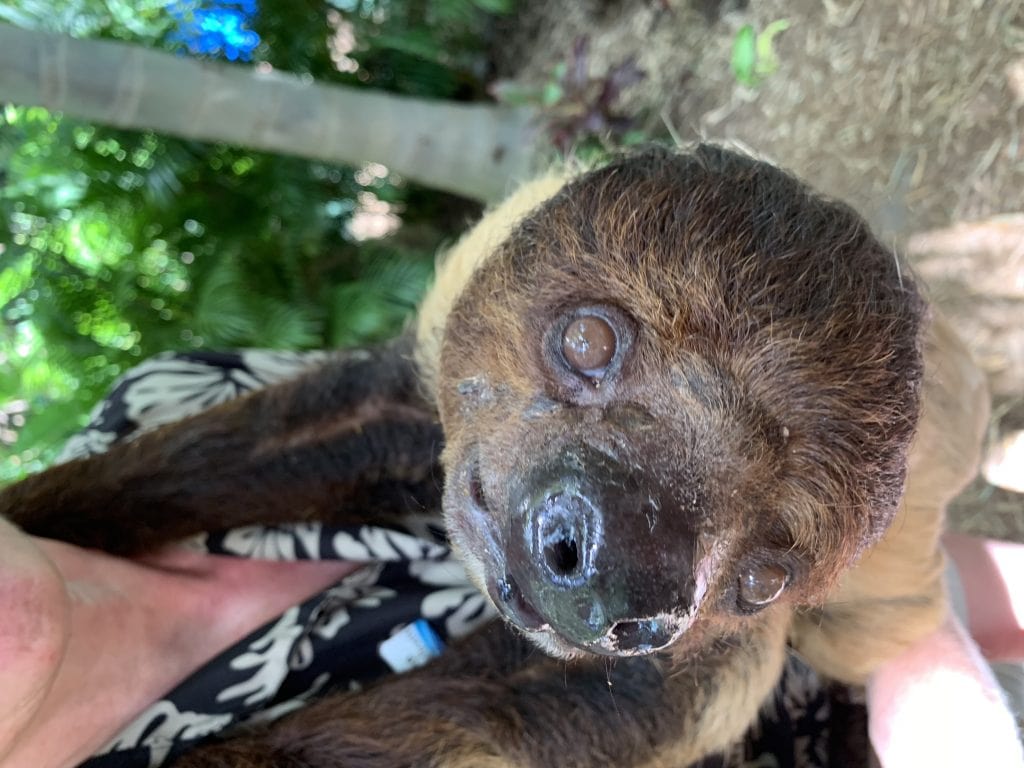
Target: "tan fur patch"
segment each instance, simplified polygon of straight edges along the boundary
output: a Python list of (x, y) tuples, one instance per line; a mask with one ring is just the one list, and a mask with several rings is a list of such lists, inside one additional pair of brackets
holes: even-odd
[(567, 176), (563, 173), (553, 172), (547, 175), (523, 184), (517, 191), (485, 215), (484, 219), (459, 240), (450, 250), (440, 256), (435, 280), (419, 309), (416, 325), (416, 347), (415, 358), (421, 372), (425, 391), (434, 399), (436, 392), (437, 372), (441, 345), (447, 320), (456, 301), (473, 275), (510, 235), (517, 224), (534, 209), (555, 194), (564, 186)]
[(934, 316), (925, 347), (926, 376), (922, 416), (910, 457), (906, 492), (900, 510), (884, 537), (843, 577), (820, 609), (798, 615), (790, 639), (798, 651), (821, 673), (844, 682), (862, 684), (876, 667), (934, 631), (948, 614), (943, 576), (944, 560), (939, 542), (947, 505), (975, 476), (980, 459), (982, 439), (988, 422), (989, 400), (984, 376), (950, 326), (941, 316)]

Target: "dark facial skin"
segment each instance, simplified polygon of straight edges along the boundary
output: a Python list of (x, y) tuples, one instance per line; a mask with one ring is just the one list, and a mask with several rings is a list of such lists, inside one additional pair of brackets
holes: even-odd
[(447, 441), (445, 506), (454, 540), (504, 616), (554, 654), (640, 655), (663, 649), (692, 650), (741, 629), (768, 605), (813, 603), (860, 550), (885, 530), (902, 490), (905, 454), (918, 409), (920, 300), (887, 252), (848, 208), (813, 196), (796, 181), (772, 167), (707, 146), (686, 157), (653, 150), (588, 174), (536, 210), (474, 276), (449, 319), (442, 354), (439, 401)]

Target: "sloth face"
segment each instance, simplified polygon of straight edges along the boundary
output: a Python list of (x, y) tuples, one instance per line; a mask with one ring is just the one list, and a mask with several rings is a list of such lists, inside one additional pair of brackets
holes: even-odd
[(507, 619), (554, 655), (639, 655), (666, 649), (689, 654), (743, 629), (763, 613), (815, 602), (890, 521), (902, 492), (906, 451), (918, 413), (920, 299), (894, 260), (849, 208), (818, 198), (775, 167), (703, 146), (687, 155), (653, 151), (623, 159), (574, 181), (534, 211), (474, 273), (446, 323), (437, 396), (447, 439), (445, 509), (451, 535), (473, 575)]

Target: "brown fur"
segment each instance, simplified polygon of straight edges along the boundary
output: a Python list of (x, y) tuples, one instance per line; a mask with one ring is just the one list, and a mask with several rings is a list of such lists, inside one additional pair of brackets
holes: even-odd
[(948, 324), (940, 317), (933, 318), (925, 343), (926, 372), (922, 415), (910, 455), (906, 490), (899, 511), (883, 538), (862, 557), (853, 569), (843, 575), (822, 606), (803, 611), (794, 624), (791, 640), (796, 648), (822, 673), (839, 680), (862, 684), (874, 669), (932, 631), (944, 619), (947, 609), (943, 581), (944, 563), (939, 541), (947, 505), (977, 473), (981, 444), (988, 421), (988, 394), (984, 377)]
[[(966, 352), (939, 319), (923, 332), (924, 305), (904, 264), (872, 237), (860, 217), (841, 204), (819, 198), (775, 168), (711, 146), (684, 153), (649, 150), (567, 182), (556, 174), (526, 185), (453, 248), (421, 310), (415, 353), (424, 388), (439, 410), (445, 434), (445, 507), (451, 533), (479, 586), (492, 592), (510, 546), (509, 504), (519, 480), (574, 439), (605, 446), (665, 493), (661, 532), (685, 523), (694, 540), (651, 537), (642, 555), (701, 559), (708, 587), (685, 634), (665, 653), (606, 662), (572, 647), (548, 628), (528, 633), (531, 640), (562, 659), (537, 654), (520, 634), (494, 625), (427, 669), (384, 682), (363, 693), (330, 697), (266, 730), (185, 756), (186, 766), (511, 768), (515, 766), (678, 768), (739, 739), (778, 679), (788, 639), (819, 671), (841, 680), (862, 682), (877, 665), (933, 629), (945, 611), (938, 540), (944, 506), (973, 473), (985, 411), (984, 387)], [(130, 552), (200, 528), (282, 518), (275, 499), (302, 487), (305, 516), (347, 520), (332, 498), (380, 499), (386, 515), (412, 499), (429, 504), (432, 458), (428, 407), (412, 396), (411, 370), (377, 362), (376, 378), (341, 365), (116, 448), (113, 457), (74, 463), (0, 495), (0, 511), (36, 532)], [(594, 304), (613, 308), (629, 341), (620, 369), (597, 388), (566, 371), (548, 343), (568, 310)], [(780, 599), (758, 612), (737, 609), (737, 567), (752, 561), (785, 564), (792, 576)], [(184, 506), (172, 492), (180, 447), (210, 441), (228, 475), (199, 480)], [(217, 507), (226, 492), (241, 489), (254, 471), (263, 481), (231, 515)], [(311, 467), (300, 479), (268, 472), (277, 462), (293, 468), (300, 455)], [(356, 457), (360, 471), (335, 480), (343, 457)], [(474, 473), (479, 473), (485, 507), (472, 511)], [(147, 502), (144, 535), (136, 523), (139, 498)], [(923, 390), (924, 403), (917, 441), (910, 450)], [(111, 526), (129, 531), (128, 543), (111, 538)], [(415, 436), (402, 450), (401, 419)], [(393, 442), (368, 444), (363, 432), (383, 428), (376, 440)]]
[(224, 403), (209, 411), (114, 445), (106, 453), (52, 467), (0, 492), (0, 514), (34, 534), (121, 554), (136, 554), (204, 530), (218, 530), (259, 522), (273, 523), (357, 517), (360, 513), (379, 520), (437, 506), (439, 493), (435, 462), (442, 436), (430, 409), (421, 402), (416, 377), (403, 348), (393, 347), (381, 351), (345, 353), (294, 380)]
[[(894, 515), (901, 497), (908, 446), (916, 422), (921, 368), (917, 339), (923, 306), (910, 279), (855, 214), (839, 204), (814, 197), (802, 185), (769, 166), (708, 147), (688, 156), (656, 152), (602, 169), (571, 185), (521, 224), (514, 236), (473, 272), (448, 319), (436, 393), (446, 436), (445, 462), (451, 478), (471, 453), (480, 455), (484, 483), (499, 498), (510, 477), (523, 472), (523, 459), (563, 441), (581, 412), (607, 410), (623, 403), (640, 404), (658, 424), (641, 460), (669, 476), (694, 476), (712, 490), (703, 525), (731, 552), (767, 544), (798, 558), (806, 576), (789, 594), (796, 603), (820, 600), (863, 548), (877, 540)], [(604, 302), (625, 308), (639, 328), (632, 359), (612, 390), (592, 391), (559, 374), (544, 356), (541, 337), (566, 307)], [(459, 394), (460, 383), (473, 380), (493, 389), (488, 396)], [(539, 397), (555, 404), (543, 418), (522, 417)], [(460, 489), (449, 481), (446, 499), (448, 513), (461, 507)], [(455, 525), (455, 539), (472, 550)]]

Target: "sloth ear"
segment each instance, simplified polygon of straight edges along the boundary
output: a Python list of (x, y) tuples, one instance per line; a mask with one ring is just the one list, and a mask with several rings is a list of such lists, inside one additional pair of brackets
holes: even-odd
[(318, 368), (295, 379), (263, 389), (110, 447), (107, 452), (58, 465), (0, 491), (0, 513), (29, 533), (120, 554), (135, 554), (204, 531), (217, 531), (249, 524), (318, 521), (338, 524), (367, 522), (440, 506), (439, 454), (444, 440), (432, 408), (422, 401), (407, 343), (392, 343), (378, 348), (340, 352)]

